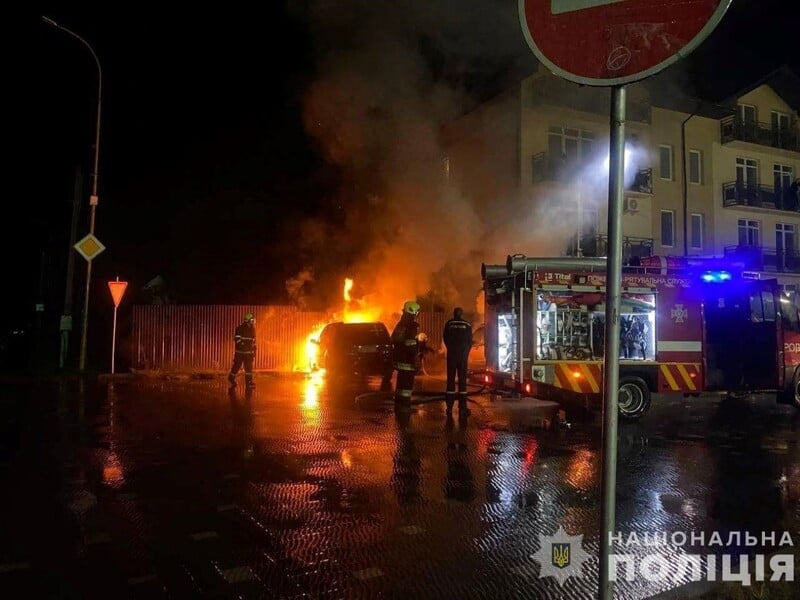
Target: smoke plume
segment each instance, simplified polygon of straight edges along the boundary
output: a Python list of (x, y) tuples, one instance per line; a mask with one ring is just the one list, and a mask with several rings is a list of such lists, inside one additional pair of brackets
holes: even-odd
[(479, 73), (518, 60), (519, 40), (495, 39), (486, 33), (497, 30), (518, 32), (514, 13), (498, 1), (457, 3), (414, 1), (394, 3), (365, 0), (319, 0), (304, 4), (302, 9), (315, 43), (317, 74), (307, 91), (304, 106), (305, 127), (327, 161), (339, 170), (340, 186), (330, 203), (330, 213), (302, 224), (298, 249), (310, 267), (286, 283), (293, 298), (335, 309), (344, 276), (355, 278), (353, 294), (395, 313), (405, 300), (417, 298), (443, 308), (461, 305), (470, 311), (480, 284), (480, 263), (487, 259), (485, 245), (491, 238), (491, 223), (463, 192), (447, 182), (441, 128), (475, 105), (476, 99), (463, 73)]

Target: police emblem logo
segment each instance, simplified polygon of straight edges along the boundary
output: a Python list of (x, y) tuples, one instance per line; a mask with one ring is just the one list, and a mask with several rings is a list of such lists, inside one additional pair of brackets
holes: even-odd
[(570, 543), (552, 543), (552, 564), (561, 569), (562, 569), (570, 565)]
[(553, 576), (562, 586), (569, 577), (581, 577), (583, 564), (589, 559), (589, 555), (583, 550), (582, 543), (583, 535), (571, 536), (561, 527), (551, 536), (540, 536), (541, 545), (538, 551), (530, 557), (539, 563), (540, 567), (539, 578)]

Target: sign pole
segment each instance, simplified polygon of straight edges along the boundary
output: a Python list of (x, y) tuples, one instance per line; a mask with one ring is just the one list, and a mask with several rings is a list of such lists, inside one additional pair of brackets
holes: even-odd
[(116, 337), (117, 315), (117, 307), (116, 304), (114, 308), (113, 323), (112, 339), (111, 360), (111, 374), (115, 374), (115, 355)]
[(116, 339), (117, 317), (117, 310), (127, 286), (127, 282), (120, 281), (118, 275), (115, 281), (109, 281), (108, 286), (111, 293), (114, 304), (114, 309), (112, 333), (111, 362), (111, 374), (115, 374), (115, 357)]
[(603, 417), (603, 450), (601, 496), (600, 583), (600, 600), (612, 600), (614, 587), (610, 575), (610, 557), (613, 551), (611, 538), (615, 531), (615, 514), (616, 492), (618, 408), (621, 284), (623, 197), (624, 181), (624, 159), (626, 104), (626, 90), (624, 86), (614, 86), (611, 92), (610, 136), (607, 277), (606, 286), (604, 390)]

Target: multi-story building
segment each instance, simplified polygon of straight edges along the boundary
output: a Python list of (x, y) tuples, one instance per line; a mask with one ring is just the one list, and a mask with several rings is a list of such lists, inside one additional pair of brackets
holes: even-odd
[[(752, 271), (776, 274), (784, 285), (800, 285), (800, 193), (797, 186), (800, 169), (800, 132), (796, 102), (800, 94), (800, 79), (786, 71), (719, 104), (693, 99), (660, 77), (628, 87), (626, 135), (626, 186), (623, 222), (623, 256), (674, 255), (727, 256), (744, 263)], [(486, 217), (492, 245), (507, 240), (504, 249), (532, 255), (545, 253), (603, 255), (607, 248), (608, 149), (610, 92), (603, 88), (579, 87), (547, 73), (536, 73), (515, 88), (460, 119), (447, 133), (446, 174)]]

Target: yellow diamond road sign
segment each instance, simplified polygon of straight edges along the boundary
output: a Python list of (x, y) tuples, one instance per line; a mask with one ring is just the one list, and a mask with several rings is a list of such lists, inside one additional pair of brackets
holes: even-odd
[(74, 248), (88, 261), (90, 261), (102, 252), (106, 248), (93, 234), (89, 234), (74, 245)]

